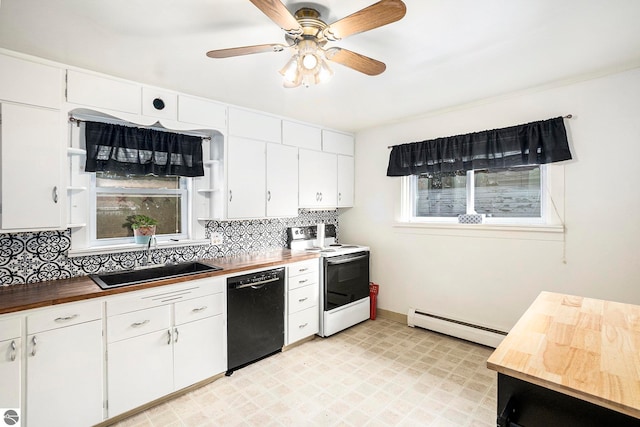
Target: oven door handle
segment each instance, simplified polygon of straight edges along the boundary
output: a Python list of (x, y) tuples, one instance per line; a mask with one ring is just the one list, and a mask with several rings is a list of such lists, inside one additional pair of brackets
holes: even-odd
[(362, 255), (360, 256), (352, 257), (340, 260), (335, 261), (327, 259), (327, 264), (331, 265), (335, 265), (342, 264), (359, 260), (367, 258), (367, 255)]

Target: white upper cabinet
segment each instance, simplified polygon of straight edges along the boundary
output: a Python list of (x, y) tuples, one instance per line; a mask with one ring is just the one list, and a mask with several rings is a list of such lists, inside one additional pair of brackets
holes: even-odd
[(285, 145), (268, 143), (266, 154), (266, 171), (267, 177), (266, 182), (267, 194), (266, 217), (290, 217), (298, 215), (298, 148), (286, 146)]
[(36, 63), (0, 54), (0, 100), (9, 101), (57, 109), (60, 108), (62, 96), (62, 79), (63, 73), (61, 69), (51, 66)]
[(337, 155), (337, 178), (338, 194), (337, 207), (352, 207), (354, 202), (354, 158), (350, 156)]
[(61, 120), (59, 111), (24, 105), (4, 103), (0, 105), (0, 124), (1, 160), (0, 185), (2, 209), (0, 219), (1, 223), (0, 228), (4, 230), (16, 230), (55, 229), (61, 228), (63, 224), (64, 189), (62, 185), (61, 166), (63, 162)]
[(167, 119), (176, 120), (178, 113), (178, 96), (175, 92), (171, 92), (156, 88), (150, 87), (142, 87), (142, 114), (146, 116), (154, 117), (162, 119)]
[(140, 114), (142, 103), (142, 90), (141, 85), (135, 83), (98, 76), (73, 70), (67, 70), (67, 101), (71, 103), (117, 111), (133, 114)]
[(229, 138), (227, 166), (228, 164), (227, 185), (227, 215), (229, 219), (260, 218), (265, 216), (266, 186), (265, 181), (266, 177), (265, 142), (232, 136)]
[(306, 208), (329, 208), (337, 206), (337, 159), (335, 154), (302, 149), (299, 149), (299, 207)]
[(226, 129), (226, 124), (227, 108), (225, 105), (199, 98), (182, 95), (178, 95), (178, 120), (182, 122), (192, 123), (202, 125), (207, 128), (220, 129)]
[(232, 135), (269, 142), (282, 143), (282, 127), (281, 120), (275, 117), (245, 110), (233, 108), (229, 108), (229, 134)]
[(283, 144), (319, 151), (322, 150), (322, 132), (320, 128), (284, 120), (282, 123), (282, 140)]
[(354, 138), (352, 135), (326, 130), (322, 130), (322, 151), (351, 156), (354, 156)]

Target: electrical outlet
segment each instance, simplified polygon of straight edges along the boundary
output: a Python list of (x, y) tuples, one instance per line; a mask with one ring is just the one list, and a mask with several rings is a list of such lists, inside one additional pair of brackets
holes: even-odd
[(216, 232), (212, 232), (210, 236), (210, 244), (213, 245), (219, 245), (223, 243), (223, 235), (220, 233)]

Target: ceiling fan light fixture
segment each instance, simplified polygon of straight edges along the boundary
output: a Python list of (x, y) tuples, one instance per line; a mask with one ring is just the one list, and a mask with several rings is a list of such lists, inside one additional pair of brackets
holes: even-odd
[(315, 69), (319, 62), (318, 57), (314, 54), (312, 53), (308, 53), (304, 55), (302, 60), (302, 64), (307, 70), (311, 70)]
[(300, 75), (299, 70), (299, 55), (296, 54), (292, 56), (282, 69), (279, 71), (280, 73), (288, 83), (294, 83), (298, 80)]

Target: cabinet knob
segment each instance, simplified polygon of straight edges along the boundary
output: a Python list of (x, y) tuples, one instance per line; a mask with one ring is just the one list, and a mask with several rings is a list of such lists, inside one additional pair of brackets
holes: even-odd
[(17, 349), (16, 345), (15, 340), (13, 340), (10, 345), (11, 352), (10, 355), (10, 361), (15, 361), (16, 357)]

